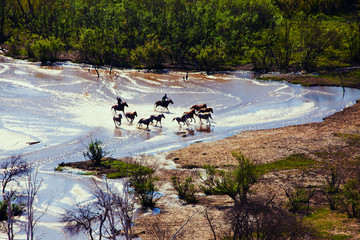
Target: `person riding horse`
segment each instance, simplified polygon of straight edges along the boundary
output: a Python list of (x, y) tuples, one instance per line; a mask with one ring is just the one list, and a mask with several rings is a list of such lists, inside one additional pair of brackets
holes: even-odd
[(118, 106), (119, 105), (121, 105), (122, 101), (123, 100), (119, 97), (117, 97)]
[(166, 102), (164, 101), (169, 100), (169, 97), (168, 99), (167, 94), (165, 94), (162, 98), (162, 102)]

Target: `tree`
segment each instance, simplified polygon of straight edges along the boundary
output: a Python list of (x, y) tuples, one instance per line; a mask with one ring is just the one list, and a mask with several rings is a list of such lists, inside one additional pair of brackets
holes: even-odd
[(231, 239), (237, 240), (238, 239), (304, 239), (310, 232), (310, 228), (306, 227), (301, 221), (297, 219), (295, 215), (290, 214), (280, 206), (274, 203), (273, 199), (265, 199), (261, 197), (256, 197), (256, 199), (250, 199), (247, 203), (237, 204), (225, 215), (225, 220), (230, 222), (232, 233)]
[(101, 145), (103, 143), (99, 140), (96, 140), (96, 138), (94, 142), (91, 138), (91, 142), (88, 144), (87, 149), (87, 150), (83, 152), (84, 158), (90, 160), (93, 162), (94, 166), (99, 166), (101, 165), (101, 161), (104, 157), (108, 156), (109, 152), (104, 149)]
[(308, 214), (310, 209), (310, 201), (312, 197), (316, 194), (315, 190), (311, 188), (306, 188), (298, 186), (296, 186), (294, 190), (287, 189), (285, 192), (288, 199), (289, 209), (289, 211), (294, 213), (301, 212), (305, 212), (305, 214)]
[(359, 181), (355, 179), (348, 179), (345, 184), (343, 188), (341, 202), (341, 208), (347, 213), (349, 217), (358, 218), (360, 218), (360, 194)]
[(27, 236), (27, 240), (33, 240), (34, 238), (35, 228), (37, 224), (40, 219), (46, 212), (50, 204), (50, 201), (49, 203), (44, 211), (40, 213), (35, 209), (34, 202), (38, 194), (38, 192), (43, 183), (43, 179), (38, 180), (38, 169), (34, 170), (32, 166), (30, 164), (29, 170), (27, 173), (25, 184), (26, 209), (27, 215), (27, 222), (25, 228), (25, 229)]
[(321, 189), (329, 204), (329, 206), (331, 210), (335, 210), (337, 207), (339, 195), (341, 191), (340, 187), (341, 179), (338, 173), (332, 167), (330, 175), (325, 176), (325, 181)]
[(85, 234), (92, 240), (94, 240), (94, 228), (93, 224), (96, 222), (97, 218), (97, 214), (94, 213), (91, 205), (81, 205), (77, 202), (75, 206), (72, 210), (67, 210), (65, 214), (63, 216), (60, 221), (66, 224), (64, 228), (65, 232), (69, 233), (71, 236), (74, 235), (79, 234), (77, 233), (82, 232)]
[(120, 194), (113, 191), (106, 180), (104, 184), (98, 184), (94, 178), (93, 180), (96, 190), (92, 193), (96, 201), (88, 204), (82, 204), (76, 203), (76, 206), (72, 209), (67, 210), (60, 220), (66, 224), (64, 230), (72, 236), (82, 232), (88, 236), (92, 240), (96, 238), (100, 240), (101, 238), (114, 239), (122, 232), (119, 229), (121, 226), (123, 235), (125, 236), (127, 240), (132, 238), (132, 232), (131, 228), (133, 221), (134, 208), (133, 205), (134, 201), (129, 189), (129, 185), (127, 181), (124, 181), (123, 190)]
[(14, 217), (15, 213), (13, 207), (14, 207), (13, 203), (18, 193), (18, 178), (22, 176), (28, 172), (28, 164), (22, 160), (20, 156), (14, 156), (0, 164), (0, 168), (2, 171), (0, 178), (2, 189), (3, 200), (7, 205), (7, 220), (6, 229), (9, 240), (14, 240), (14, 230), (13, 225)]

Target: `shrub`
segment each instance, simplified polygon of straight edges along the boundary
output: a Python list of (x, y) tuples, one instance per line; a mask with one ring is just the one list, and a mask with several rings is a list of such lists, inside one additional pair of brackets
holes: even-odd
[(259, 197), (255, 199), (249, 199), (248, 203), (235, 204), (226, 216), (226, 220), (230, 220), (230, 224), (232, 232), (232, 236), (228, 239), (305, 239), (307, 235), (311, 233), (311, 229), (299, 220), (297, 219), (295, 215), (289, 213), (284, 209), (270, 200)]
[(172, 179), (172, 184), (176, 191), (177, 191), (179, 198), (185, 200), (186, 203), (189, 204), (196, 203), (199, 201), (196, 199), (195, 192), (196, 194), (195, 185), (192, 183), (193, 181), (192, 177), (190, 177), (186, 178), (185, 182), (183, 183), (182, 184), (177, 176), (173, 176)]
[(141, 63), (145, 63), (148, 68), (159, 69), (163, 67), (163, 63), (165, 62), (165, 50), (161, 45), (157, 39), (156, 38), (146, 42), (145, 45), (137, 47), (137, 48), (131, 51), (131, 59), (133, 63), (136, 67), (141, 67)]
[(349, 217), (360, 218), (360, 197), (359, 184), (358, 180), (354, 179), (349, 179), (345, 184), (343, 189), (342, 194), (340, 201), (342, 209), (343, 210), (347, 213)]
[(227, 195), (232, 198), (236, 202), (246, 202), (248, 194), (252, 185), (257, 182), (259, 175), (258, 165), (257, 165), (239, 153), (233, 152), (233, 156), (238, 160), (238, 164), (235, 169), (226, 171), (222, 170), (217, 170), (213, 167), (209, 166), (206, 167), (206, 179), (202, 178), (204, 185), (200, 186), (200, 189), (206, 194), (222, 194)]
[[(0, 201), (0, 221), (4, 221), (8, 219), (7, 208), (7, 202), (5, 201)], [(21, 216), (24, 211), (24, 205), (22, 204), (12, 204), (12, 208), (13, 216)]]
[(47, 62), (54, 63), (57, 59), (57, 55), (63, 48), (63, 43), (58, 39), (54, 37), (49, 37), (51, 38), (41, 39), (39, 40), (32, 45), (32, 49), (35, 56), (37, 60), (41, 61), (42, 64), (46, 64)]
[(85, 159), (89, 159), (90, 160), (93, 162), (94, 166), (100, 166), (101, 164), (101, 160), (109, 154), (110, 153), (103, 149), (101, 145), (103, 143), (99, 140), (96, 140), (96, 138), (94, 142), (91, 138), (91, 141), (87, 147), (87, 150), (83, 152)]
[(134, 189), (135, 196), (137, 197), (140, 202), (141, 206), (145, 209), (148, 208), (152, 209), (155, 208), (156, 203), (159, 199), (159, 195), (157, 191), (158, 190), (155, 186), (155, 181), (158, 180), (151, 175), (153, 174), (148, 174), (144, 175), (138, 174), (139, 175), (134, 175), (130, 180), (130, 184)]
[(295, 213), (299, 212), (303, 212), (307, 214), (309, 213), (310, 205), (310, 199), (315, 195), (316, 191), (310, 188), (305, 188), (297, 186), (294, 191), (289, 190), (285, 190), (286, 195), (288, 199), (288, 201), (289, 211)]
[(330, 175), (325, 177), (325, 182), (322, 187), (322, 192), (326, 198), (329, 204), (329, 206), (331, 210), (335, 210), (337, 208), (338, 200), (340, 192), (340, 180), (341, 180), (338, 173), (333, 169), (331, 169), (331, 173)]

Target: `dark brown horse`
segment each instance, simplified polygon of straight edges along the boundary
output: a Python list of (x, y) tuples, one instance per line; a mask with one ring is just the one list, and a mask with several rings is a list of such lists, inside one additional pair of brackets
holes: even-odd
[(187, 119), (190, 119), (191, 123), (193, 119), (196, 124), (195, 116), (194, 118), (195, 113), (195, 109), (191, 109), (191, 111), (185, 112), (184, 111), (183, 115), (187, 115)]
[(120, 114), (117, 116), (119, 117), (113, 116), (113, 121), (115, 125), (116, 128), (121, 126), (122, 115)]
[(212, 120), (211, 114), (209, 113), (205, 113), (203, 114), (197, 114), (197, 115), (199, 118), (201, 123), (202, 123), (202, 119), (204, 119), (208, 121), (206, 122), (210, 125), (211, 125), (210, 120), (211, 118)]
[(140, 119), (138, 123), (138, 127), (142, 126), (140, 125), (143, 124), (147, 126), (146, 129), (149, 129), (149, 124), (153, 122), (153, 117), (149, 116), (151, 117), (147, 119), (144, 118)]
[(168, 106), (170, 103), (173, 104), (173, 102), (170, 98), (169, 100), (162, 101), (160, 100), (156, 101), (154, 105), (155, 105), (155, 108), (159, 106), (160, 106), (167, 109), (169, 112)]
[(156, 120), (156, 125), (155, 123), (156, 127), (159, 121), (161, 126), (162, 124), (161, 123), (161, 119), (164, 118), (165, 120), (165, 115), (164, 114), (160, 114), (158, 115), (152, 115), (150, 116), (154, 119), (152, 120)]
[(129, 106), (128, 105), (126, 102), (123, 102), (119, 105), (114, 105), (110, 108), (114, 110), (115, 114), (117, 114), (116, 110), (117, 111), (122, 111), (125, 116), (124, 108)]
[(176, 120), (180, 126), (182, 125), (180, 123), (182, 122), (184, 126), (185, 124), (188, 125), (187, 118), (188, 120), (188, 116), (186, 114), (181, 117), (177, 117), (175, 119), (174, 117), (172, 121)]
[(128, 122), (130, 118), (130, 123), (132, 123), (136, 116), (137, 117), (138, 116), (136, 111), (134, 112), (128, 112), (125, 114), (125, 118), (126, 118)]
[(198, 110), (198, 113), (211, 113), (209, 112), (213, 113), (213, 108), (209, 107), (205, 108), (200, 108), (202, 109)]
[(202, 108), (207, 108), (207, 105), (205, 104), (201, 104), (203, 105), (194, 105), (189, 109), (193, 109), (197, 111), (198, 111)]

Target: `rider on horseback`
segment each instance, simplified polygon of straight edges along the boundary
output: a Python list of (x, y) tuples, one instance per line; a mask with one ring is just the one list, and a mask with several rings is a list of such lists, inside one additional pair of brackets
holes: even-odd
[(122, 101), (120, 97), (117, 97), (118, 106), (119, 105), (121, 105)]
[(169, 97), (168, 99), (167, 94), (165, 94), (162, 98), (162, 102), (166, 102), (164, 101), (169, 100)]

